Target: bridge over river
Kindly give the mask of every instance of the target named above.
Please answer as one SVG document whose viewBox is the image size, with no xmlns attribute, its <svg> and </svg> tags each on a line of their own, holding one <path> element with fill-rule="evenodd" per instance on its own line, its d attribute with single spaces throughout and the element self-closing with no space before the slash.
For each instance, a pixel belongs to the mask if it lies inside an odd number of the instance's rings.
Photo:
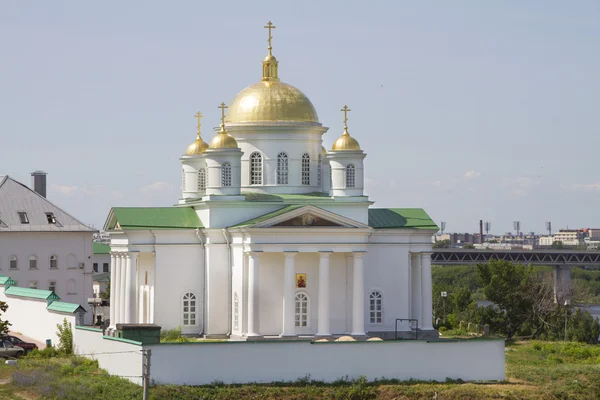
<svg viewBox="0 0 600 400">
<path fill-rule="evenodd" d="M 461 249 L 434 249 L 432 256 L 432 264 L 437 265 L 457 265 L 486 263 L 492 259 L 505 260 L 517 263 L 550 266 L 554 266 L 554 288 L 557 298 L 570 298 L 571 267 L 600 266 L 600 252 L 596 251 L 550 250 L 497 250 Z"/>
</svg>

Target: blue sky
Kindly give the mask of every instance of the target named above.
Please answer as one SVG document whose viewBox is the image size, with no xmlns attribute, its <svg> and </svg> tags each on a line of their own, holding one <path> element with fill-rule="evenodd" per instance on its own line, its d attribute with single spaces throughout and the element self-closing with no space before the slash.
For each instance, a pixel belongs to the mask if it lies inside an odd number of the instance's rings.
<svg viewBox="0 0 600 400">
<path fill-rule="evenodd" d="M 521 220 L 522 231 L 543 231 L 545 221 L 552 220 L 554 228 L 600 227 L 600 214 L 596 210 L 600 195 L 600 180 L 597 155 L 600 144 L 600 1 L 585 1 L 337 1 L 305 2 L 277 1 L 230 2 L 170 1 L 105 1 L 101 2 L 4 0 L 0 4 L 0 171 L 28 184 L 30 172 L 39 168 L 48 172 L 50 199 L 87 223 L 101 227 L 111 206 L 155 206 L 175 204 L 179 196 L 180 174 L 179 157 L 195 136 L 194 112 L 203 111 L 205 140 L 213 136 L 208 128 L 219 124 L 219 102 L 230 103 L 238 91 L 260 79 L 262 59 L 266 53 L 266 21 L 274 21 L 274 53 L 280 62 L 280 78 L 302 90 L 313 101 L 322 123 L 330 128 L 324 139 L 327 148 L 342 131 L 341 105 L 350 105 L 349 128 L 366 152 L 367 192 L 379 207 L 424 207 L 436 221 L 447 221 L 447 231 L 477 231 L 479 219 L 491 221 L 494 233 L 512 230 L 512 220 Z"/>
</svg>

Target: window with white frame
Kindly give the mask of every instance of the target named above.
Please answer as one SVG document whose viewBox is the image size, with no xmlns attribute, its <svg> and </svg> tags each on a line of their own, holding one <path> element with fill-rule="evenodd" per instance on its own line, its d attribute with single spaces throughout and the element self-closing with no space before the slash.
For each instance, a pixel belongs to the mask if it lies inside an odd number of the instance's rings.
<svg viewBox="0 0 600 400">
<path fill-rule="evenodd" d="M 31 255 L 29 258 L 29 268 L 32 269 L 37 269 L 37 257 L 35 255 Z"/>
<path fill-rule="evenodd" d="M 278 154 L 277 165 L 277 184 L 288 184 L 288 157 L 285 152 L 281 152 Z"/>
<path fill-rule="evenodd" d="M 302 157 L 302 185 L 310 185 L 310 158 L 309 154 L 305 153 Z"/>
<path fill-rule="evenodd" d="M 56 269 L 57 267 L 57 257 L 56 255 L 52 255 L 50 258 L 50 268 L 52 269 Z"/>
<path fill-rule="evenodd" d="M 207 176 L 206 168 L 200 168 L 198 171 L 198 184 L 197 182 L 198 187 L 198 191 L 204 191 L 206 190 L 206 186 Z"/>
<path fill-rule="evenodd" d="M 378 324 L 382 323 L 382 295 L 380 291 L 370 291 L 369 298 L 369 309 L 370 323 L 374 324 Z"/>
<path fill-rule="evenodd" d="M 307 294 L 303 292 L 298 292 L 295 297 L 295 327 L 299 327 L 303 328 L 308 327 L 308 315 L 309 299 Z"/>
<path fill-rule="evenodd" d="M 355 166 L 352 164 L 348 164 L 346 168 L 346 188 L 354 188 L 355 186 Z"/>
<path fill-rule="evenodd" d="M 56 281 L 49 281 L 48 291 L 52 291 L 56 293 Z"/>
<path fill-rule="evenodd" d="M 10 256 L 9 261 L 9 268 L 12 269 L 17 269 L 18 265 L 18 261 L 17 256 L 13 255 L 14 256 Z"/>
<path fill-rule="evenodd" d="M 97 273 L 99 272 L 98 267 L 98 263 L 93 263 L 93 272 Z"/>
<path fill-rule="evenodd" d="M 21 224 L 29 224 L 29 220 L 26 212 L 18 212 L 18 214 Z"/>
<path fill-rule="evenodd" d="M 233 329 L 235 330 L 239 330 L 239 299 L 237 293 L 238 292 L 234 293 L 234 312 L 233 310 L 234 318 L 234 325 Z"/>
<path fill-rule="evenodd" d="M 196 295 L 192 293 L 185 293 L 183 296 L 182 303 L 183 325 L 188 326 L 196 325 Z"/>
<path fill-rule="evenodd" d="M 221 181 L 222 187 L 231 187 L 232 185 L 232 168 L 230 163 L 228 162 L 224 162 L 221 167 Z"/>
<path fill-rule="evenodd" d="M 257 152 L 253 152 L 250 157 L 250 165 L 251 163 L 250 172 L 250 185 L 262 185 L 262 155 Z"/>
<path fill-rule="evenodd" d="M 323 155 L 319 154 L 318 159 L 317 179 L 317 185 L 320 186 L 321 186 L 322 174 L 322 156 Z"/>
</svg>

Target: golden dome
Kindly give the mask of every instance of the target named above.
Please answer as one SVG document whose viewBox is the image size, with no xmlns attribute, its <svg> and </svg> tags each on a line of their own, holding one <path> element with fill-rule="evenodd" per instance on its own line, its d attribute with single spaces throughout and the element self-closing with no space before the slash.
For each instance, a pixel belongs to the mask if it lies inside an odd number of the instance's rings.
<svg viewBox="0 0 600 400">
<path fill-rule="evenodd" d="M 333 143 L 332 147 L 332 151 L 361 151 L 360 146 L 357 140 L 351 137 L 347 131 L 347 129 L 345 129 L 342 135 Z"/>
<path fill-rule="evenodd" d="M 250 122 L 319 122 L 317 113 L 313 105 L 310 101 L 300 90 L 286 83 L 273 81 L 262 81 L 242 90 L 236 97 L 229 108 L 225 121 L 229 123 Z"/>
<path fill-rule="evenodd" d="M 207 143 L 203 141 L 199 134 L 198 135 L 195 141 L 187 147 L 185 154 L 188 155 L 199 155 L 203 154 L 208 147 Z"/>
<path fill-rule="evenodd" d="M 326 156 L 327 152 L 326 148 L 323 146 L 322 145 L 321 154 L 322 156 Z"/>
<path fill-rule="evenodd" d="M 226 131 L 223 124 L 221 126 L 221 131 L 211 140 L 209 148 L 212 149 L 221 149 L 238 148 L 238 144 L 235 138 L 234 138 L 228 133 Z"/>
</svg>

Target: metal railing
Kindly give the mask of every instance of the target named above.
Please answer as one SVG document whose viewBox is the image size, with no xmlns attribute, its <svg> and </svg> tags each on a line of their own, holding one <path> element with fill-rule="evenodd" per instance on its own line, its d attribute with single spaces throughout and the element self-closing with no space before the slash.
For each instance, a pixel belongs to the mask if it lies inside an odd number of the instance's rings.
<svg viewBox="0 0 600 400">
<path fill-rule="evenodd" d="M 397 318 L 395 321 L 395 333 L 394 340 L 403 339 L 398 337 L 398 322 L 400 322 L 409 321 L 411 329 L 413 328 L 413 322 L 415 323 L 415 327 L 414 329 L 415 335 L 414 339 L 408 339 L 411 340 L 417 340 L 418 338 L 419 327 L 419 323 L 418 319 L 414 319 L 410 318 L 406 319 Z"/>
</svg>

